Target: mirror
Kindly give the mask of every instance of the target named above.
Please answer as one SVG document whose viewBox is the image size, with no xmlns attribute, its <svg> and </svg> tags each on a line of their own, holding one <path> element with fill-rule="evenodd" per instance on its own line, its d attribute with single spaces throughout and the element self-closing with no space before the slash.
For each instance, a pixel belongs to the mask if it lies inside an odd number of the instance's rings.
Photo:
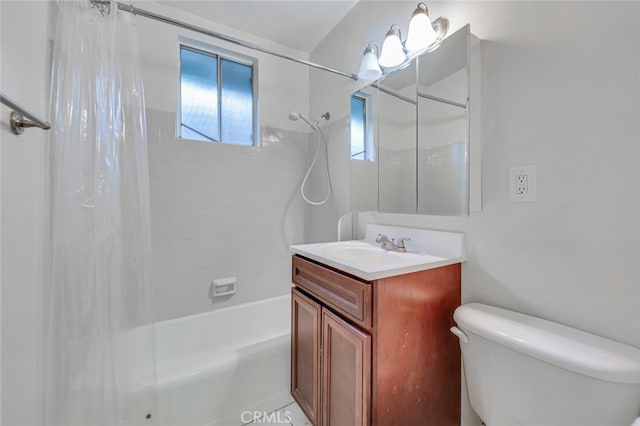
<svg viewBox="0 0 640 426">
<path fill-rule="evenodd" d="M 391 213 L 442 215 L 468 215 L 471 210 L 479 211 L 479 132 L 474 132 L 473 125 L 479 123 L 479 111 L 471 99 L 480 99 L 473 86 L 479 83 L 479 63 L 479 54 L 471 51 L 479 44 L 467 25 L 445 39 L 439 48 L 414 58 L 407 66 L 385 75 L 383 79 L 352 95 L 352 120 L 351 202 L 353 211 L 377 211 Z M 368 145 L 372 151 L 365 156 L 358 154 L 359 146 Z M 358 97 L 364 100 L 364 106 L 353 102 Z"/>
<path fill-rule="evenodd" d="M 419 214 L 446 215 L 469 215 L 469 172 L 468 149 L 469 135 L 467 105 L 469 95 L 468 40 L 468 26 L 448 37 L 439 48 L 434 51 L 416 58 L 418 65 L 417 101 L 418 105 L 417 128 L 418 173 L 417 210 Z"/>
<path fill-rule="evenodd" d="M 417 134 L 415 93 L 417 62 L 413 60 L 407 67 L 394 72 L 378 83 L 379 96 L 378 137 L 378 176 L 379 181 L 378 202 L 378 210 L 382 212 L 407 213 L 416 213 L 416 165 L 416 138 Z"/>
<path fill-rule="evenodd" d="M 353 94 L 351 98 L 350 136 L 351 142 L 351 168 L 350 181 L 351 211 L 378 211 L 378 165 L 377 161 L 378 117 L 378 99 L 379 91 L 371 85 Z"/>
</svg>

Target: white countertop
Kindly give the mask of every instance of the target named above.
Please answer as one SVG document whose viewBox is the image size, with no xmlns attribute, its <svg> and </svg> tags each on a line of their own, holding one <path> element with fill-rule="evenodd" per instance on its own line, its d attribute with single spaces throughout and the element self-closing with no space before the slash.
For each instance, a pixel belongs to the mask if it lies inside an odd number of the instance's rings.
<svg viewBox="0 0 640 426">
<path fill-rule="evenodd" d="M 367 234 L 365 240 L 359 240 L 296 245 L 290 246 L 291 252 L 311 259 L 368 281 L 425 270 L 462 262 L 465 260 L 463 247 L 464 235 L 458 233 L 376 225 L 369 224 L 367 228 Z M 407 249 L 406 253 L 383 250 L 380 246 L 373 241 L 379 232 L 397 240 L 401 237 L 411 237 L 410 241 L 406 243 Z"/>
</svg>

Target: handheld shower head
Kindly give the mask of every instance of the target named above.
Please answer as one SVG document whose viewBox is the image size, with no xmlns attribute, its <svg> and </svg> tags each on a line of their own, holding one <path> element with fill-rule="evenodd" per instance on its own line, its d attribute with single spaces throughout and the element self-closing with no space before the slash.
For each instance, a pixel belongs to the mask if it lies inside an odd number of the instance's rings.
<svg viewBox="0 0 640 426">
<path fill-rule="evenodd" d="M 330 114 L 331 113 L 327 112 L 323 114 L 317 119 L 312 122 L 305 117 L 301 113 L 297 112 L 289 112 L 289 119 L 293 121 L 298 121 L 296 120 L 301 119 L 307 123 L 314 130 L 319 128 L 319 124 L 321 119 L 327 120 L 328 122 L 330 118 Z"/>
<path fill-rule="evenodd" d="M 305 116 L 300 113 L 296 112 L 290 112 L 289 115 L 289 119 L 293 121 L 298 121 L 296 120 L 301 119 L 305 122 L 313 129 L 317 129 L 317 123 L 313 123 L 309 121 Z"/>
<path fill-rule="evenodd" d="M 308 120 L 305 116 L 298 112 L 289 112 L 289 119 L 295 121 L 301 119 L 310 126 L 313 130 L 317 130 L 320 136 L 317 146 L 315 156 L 308 169 L 300 187 L 300 191 L 303 199 L 308 203 L 316 206 L 325 204 L 331 195 L 332 189 L 331 179 L 328 166 L 327 142 L 326 142 L 324 133 L 319 125 L 321 119 L 330 120 L 330 115 L 328 111 L 312 122 Z M 321 150 L 321 146 L 324 146 L 324 150 L 327 170 L 327 195 L 322 201 L 316 202 L 311 200 L 306 196 L 304 188 L 311 172 L 317 161 Z"/>
<path fill-rule="evenodd" d="M 289 119 L 293 121 L 297 121 L 300 117 L 300 113 L 294 112 L 289 112 Z"/>
</svg>

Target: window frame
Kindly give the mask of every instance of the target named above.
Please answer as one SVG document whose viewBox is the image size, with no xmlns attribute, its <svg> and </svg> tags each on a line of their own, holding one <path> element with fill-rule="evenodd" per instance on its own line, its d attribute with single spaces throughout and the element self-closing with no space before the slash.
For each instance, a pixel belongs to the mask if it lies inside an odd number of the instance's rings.
<svg viewBox="0 0 640 426">
<path fill-rule="evenodd" d="M 350 160 L 359 161 L 365 161 L 376 162 L 376 157 L 374 124 L 373 109 L 373 100 L 371 95 L 362 91 L 354 92 L 349 99 L 350 103 L 350 118 L 351 116 L 351 99 L 355 97 L 363 100 L 364 104 L 364 138 L 365 136 L 364 145 L 364 159 L 354 158 L 350 154 Z M 350 147 L 351 149 L 351 142 Z"/>
<path fill-rule="evenodd" d="M 179 37 L 178 41 L 177 58 L 178 66 L 177 93 L 176 138 L 187 141 L 203 142 L 210 143 L 221 143 L 232 146 L 253 147 L 260 147 L 260 138 L 258 89 L 259 75 L 258 59 L 250 56 L 195 40 Z M 193 139 L 182 136 L 182 92 L 181 88 L 182 76 L 181 53 L 183 48 L 193 52 L 205 55 L 212 56 L 217 58 L 217 86 L 218 94 L 217 98 L 218 118 L 218 131 L 221 141 L 216 141 L 206 135 L 202 135 L 208 140 Z M 251 80 L 253 101 L 252 106 L 252 117 L 253 121 L 252 126 L 253 139 L 251 145 L 222 140 L 222 111 L 221 107 L 222 101 L 221 95 L 222 87 L 222 75 L 221 71 L 222 65 L 222 59 L 252 67 L 252 76 Z M 201 133 L 196 130 L 195 133 Z"/>
</svg>

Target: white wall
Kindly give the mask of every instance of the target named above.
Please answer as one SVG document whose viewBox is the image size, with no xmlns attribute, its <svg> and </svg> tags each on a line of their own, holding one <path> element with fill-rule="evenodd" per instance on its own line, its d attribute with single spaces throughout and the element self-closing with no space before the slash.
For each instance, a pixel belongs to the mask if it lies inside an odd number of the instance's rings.
<svg viewBox="0 0 640 426">
<path fill-rule="evenodd" d="M 155 306 L 158 321 L 193 314 L 230 305 L 286 294 L 290 287 L 290 255 L 287 245 L 304 242 L 304 221 L 307 213 L 298 191 L 308 163 L 309 147 L 309 128 L 301 121 L 288 121 L 288 111 L 298 111 L 308 115 L 308 68 L 304 66 L 140 17 L 137 21 L 146 95 L 149 139 Z M 178 104 L 179 68 L 179 41 L 181 37 L 257 58 L 260 135 L 260 147 L 251 147 L 191 141 L 176 138 L 176 111 Z M 143 4 L 147 9 L 298 57 L 307 58 L 307 54 L 274 44 L 183 12 L 153 4 Z M 230 297 L 211 299 L 211 280 L 237 276 L 237 293 Z"/>
<path fill-rule="evenodd" d="M 0 109 L 1 203 L 1 356 L 2 410 L 0 423 L 4 425 L 40 425 L 41 360 L 42 288 L 41 284 L 44 208 L 46 132 L 39 129 L 27 129 L 22 136 L 14 136 L 9 127 L 9 109 L 2 105 Z M 30 109 L 39 117 L 48 119 L 49 68 L 48 21 L 48 4 L 44 1 L 1 1 L 0 6 L 0 48 L 1 68 L 0 91 Z"/>
<path fill-rule="evenodd" d="M 609 2 L 443 2 L 430 5 L 432 16 L 446 16 L 451 22 L 452 31 L 470 22 L 472 32 L 483 39 L 482 212 L 464 218 L 409 215 L 370 215 L 369 220 L 387 224 L 466 231 L 467 237 L 467 260 L 463 267 L 463 301 L 478 301 L 533 314 L 632 345 L 640 346 L 640 244 L 639 67 L 639 3 Z M 414 2 L 368 2 L 357 5 L 313 53 L 310 59 L 335 67 L 356 70 L 364 47 L 370 39 L 380 43 L 390 23 L 397 22 L 405 32 Z M 311 72 L 311 104 L 313 108 L 343 108 L 346 114 L 347 99 L 356 84 Z M 538 202 L 517 204 L 508 202 L 507 171 L 510 166 L 537 164 L 538 178 Z"/>
</svg>

